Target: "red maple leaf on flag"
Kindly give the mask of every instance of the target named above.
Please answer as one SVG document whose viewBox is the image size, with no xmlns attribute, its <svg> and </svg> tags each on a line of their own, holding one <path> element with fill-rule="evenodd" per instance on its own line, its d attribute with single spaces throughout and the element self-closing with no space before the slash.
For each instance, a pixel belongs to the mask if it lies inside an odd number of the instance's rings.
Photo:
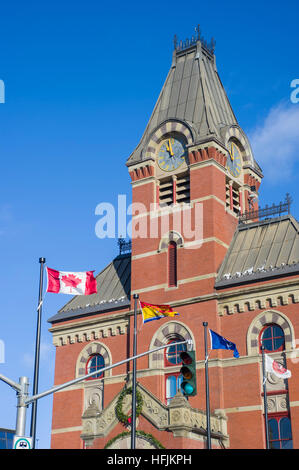
<svg viewBox="0 0 299 470">
<path fill-rule="evenodd" d="M 70 293 L 72 290 L 72 288 L 76 288 L 81 282 L 82 280 L 74 275 L 72 274 L 68 274 L 70 275 L 66 275 L 62 276 L 61 281 L 64 282 L 65 285 L 70 287 Z"/>
</svg>

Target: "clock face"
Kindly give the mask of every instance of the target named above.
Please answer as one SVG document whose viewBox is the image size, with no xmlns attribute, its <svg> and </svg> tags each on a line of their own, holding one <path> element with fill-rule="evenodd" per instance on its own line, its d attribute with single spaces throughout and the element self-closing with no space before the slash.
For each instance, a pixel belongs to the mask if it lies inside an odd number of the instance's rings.
<svg viewBox="0 0 299 470">
<path fill-rule="evenodd" d="M 229 153 L 227 160 L 227 167 L 230 172 L 234 177 L 238 177 L 240 174 L 242 165 L 241 154 L 241 153 L 237 145 L 232 141 L 230 141 L 228 145 Z"/>
<path fill-rule="evenodd" d="M 172 137 L 168 137 L 170 138 L 164 139 L 159 149 L 158 154 L 157 160 L 160 168 L 165 171 L 171 171 L 175 170 L 181 166 L 185 162 L 186 152 L 186 148 L 184 144 L 179 140 Z"/>
</svg>

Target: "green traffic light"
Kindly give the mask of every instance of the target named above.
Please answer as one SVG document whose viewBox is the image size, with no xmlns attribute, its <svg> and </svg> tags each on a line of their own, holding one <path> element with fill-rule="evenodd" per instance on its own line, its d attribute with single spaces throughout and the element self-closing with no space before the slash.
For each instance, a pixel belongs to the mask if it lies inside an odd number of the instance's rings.
<svg viewBox="0 0 299 470">
<path fill-rule="evenodd" d="M 182 366 L 180 372 L 183 378 L 181 385 L 181 390 L 185 396 L 194 396 L 197 394 L 196 373 L 196 362 L 195 351 L 194 350 L 190 351 L 185 351 L 181 352 L 180 357 L 182 361 Z"/>
<path fill-rule="evenodd" d="M 189 383 L 185 383 L 183 382 L 181 387 L 182 387 L 183 390 L 186 395 L 190 395 L 192 394 L 194 390 L 193 386 Z"/>
</svg>

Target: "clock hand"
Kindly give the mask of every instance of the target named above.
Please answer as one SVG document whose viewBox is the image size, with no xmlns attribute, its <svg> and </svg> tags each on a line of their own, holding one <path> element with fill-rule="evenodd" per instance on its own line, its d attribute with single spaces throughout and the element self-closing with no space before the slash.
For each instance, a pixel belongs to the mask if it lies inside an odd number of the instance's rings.
<svg viewBox="0 0 299 470">
<path fill-rule="evenodd" d="M 169 140 L 169 144 L 171 156 L 175 155 L 174 154 L 172 148 L 170 138 Z"/>
<path fill-rule="evenodd" d="M 234 159 L 233 144 L 231 144 L 231 151 L 230 152 L 232 162 Z"/>
</svg>

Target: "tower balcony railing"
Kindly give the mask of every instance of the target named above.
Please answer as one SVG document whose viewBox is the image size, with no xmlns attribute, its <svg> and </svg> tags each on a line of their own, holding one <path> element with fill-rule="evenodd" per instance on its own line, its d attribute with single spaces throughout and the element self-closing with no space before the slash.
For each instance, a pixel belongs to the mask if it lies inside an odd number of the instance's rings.
<svg viewBox="0 0 299 470">
<path fill-rule="evenodd" d="M 280 216 L 284 213 L 290 214 L 290 208 L 292 201 L 292 199 L 288 193 L 286 195 L 285 201 L 275 205 L 274 202 L 272 206 L 267 205 L 263 208 L 259 208 L 256 210 L 252 209 L 245 212 L 239 216 L 239 224 L 245 223 L 249 221 L 258 221 L 262 219 L 266 219 L 275 216 Z"/>
<path fill-rule="evenodd" d="M 180 52 L 190 48 L 191 47 L 197 44 L 198 41 L 200 41 L 202 45 L 206 50 L 208 52 L 213 56 L 213 55 L 215 51 L 216 42 L 214 38 L 212 38 L 210 42 L 206 41 L 204 37 L 203 37 L 201 33 L 200 27 L 198 24 L 195 29 L 195 33 L 190 39 L 188 38 L 184 41 L 180 40 L 180 42 L 175 34 L 174 39 L 174 49 L 178 52 Z"/>
</svg>

